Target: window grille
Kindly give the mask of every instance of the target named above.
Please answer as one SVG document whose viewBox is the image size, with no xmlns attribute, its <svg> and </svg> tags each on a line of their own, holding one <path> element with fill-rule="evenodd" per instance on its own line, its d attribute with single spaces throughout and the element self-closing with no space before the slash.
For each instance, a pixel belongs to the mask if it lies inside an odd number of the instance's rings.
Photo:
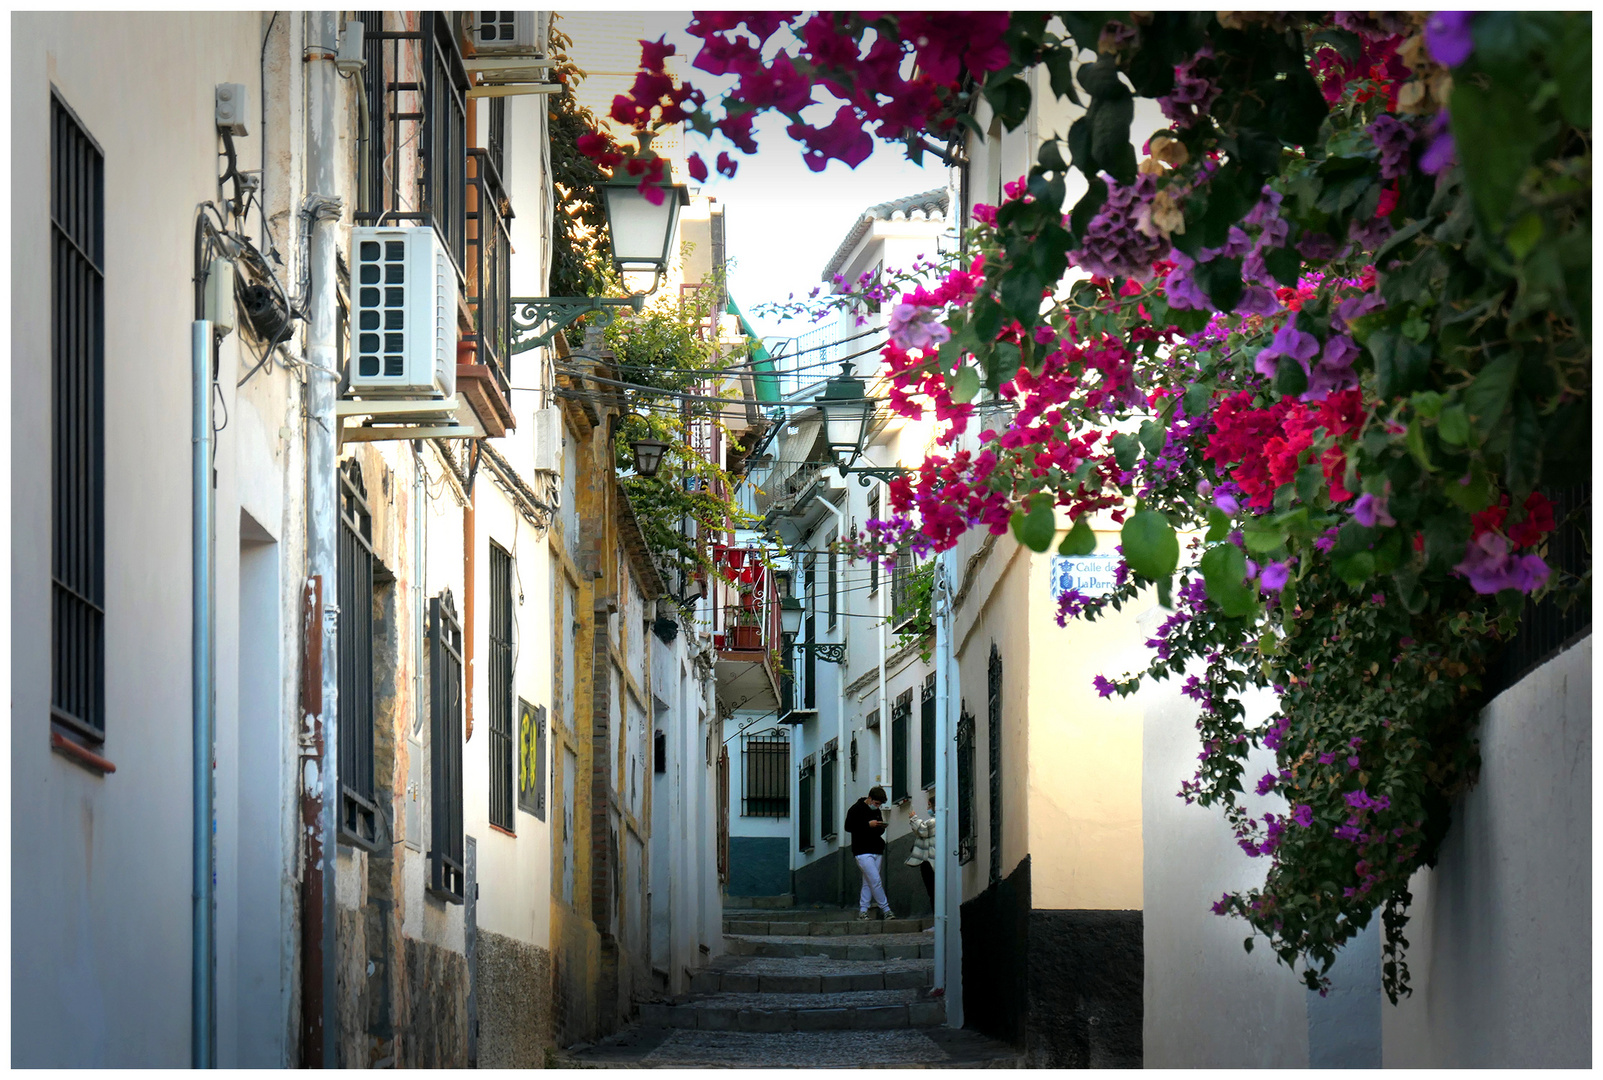
<svg viewBox="0 0 1603 1080">
<path fill-rule="evenodd" d="M 489 676 L 488 680 L 490 789 L 489 820 L 491 824 L 510 831 L 514 830 L 513 811 L 513 763 L 512 714 L 514 698 L 513 685 L 512 567 L 510 556 L 496 544 L 490 543 L 490 564 Z"/>
<path fill-rule="evenodd" d="M 1000 882 L 1002 874 L 1002 816 L 1003 810 L 1002 777 L 1002 660 L 997 647 L 993 642 L 988 667 L 988 734 L 989 780 L 990 854 L 990 879 L 992 883 Z"/>
<path fill-rule="evenodd" d="M 974 809 L 975 795 L 974 787 L 975 767 L 975 718 L 968 713 L 965 706 L 960 714 L 956 735 L 957 767 L 958 854 L 960 863 L 967 863 L 973 860 L 977 846 L 977 832 Z"/>
<path fill-rule="evenodd" d="M 836 826 L 836 795 L 838 787 L 838 740 L 833 739 L 826 743 L 820 754 L 820 835 L 826 841 L 835 839 L 838 834 Z"/>
<path fill-rule="evenodd" d="M 909 797 L 908 740 L 912 708 L 912 689 L 900 693 L 892 708 L 891 728 L 891 801 L 898 801 Z"/>
<path fill-rule="evenodd" d="M 806 615 L 804 627 L 804 641 L 809 643 L 816 642 L 816 617 L 817 605 L 815 559 L 809 558 L 804 573 L 804 581 L 806 597 Z M 803 652 L 802 672 L 803 676 L 803 709 L 816 709 L 816 673 L 817 667 L 816 650 L 808 649 Z"/>
<path fill-rule="evenodd" d="M 431 820 L 429 853 L 430 889 L 456 904 L 463 901 L 465 873 L 462 760 L 463 749 L 462 632 L 450 590 L 430 601 L 429 625 L 431 708 L 430 747 L 431 789 Z"/>
<path fill-rule="evenodd" d="M 654 733 L 654 773 L 661 775 L 667 773 L 667 738 L 665 732 L 659 730 Z"/>
<path fill-rule="evenodd" d="M 935 677 L 933 673 L 926 677 L 921 693 L 920 784 L 921 788 L 930 788 L 936 784 L 936 712 Z"/>
<path fill-rule="evenodd" d="M 905 549 L 897 551 L 891 575 L 891 593 L 890 602 L 892 627 L 893 631 L 899 630 L 915 617 L 915 612 L 908 610 L 909 602 L 909 589 L 914 563 L 911 551 Z"/>
<path fill-rule="evenodd" d="M 790 745 L 785 734 L 771 735 L 747 735 L 743 743 L 743 784 L 742 817 L 788 817 L 790 812 L 789 793 Z"/>
<path fill-rule="evenodd" d="M 52 726 L 65 738 L 98 747 L 105 738 L 104 349 L 104 164 L 101 150 L 68 106 L 51 94 L 50 219 L 51 223 L 52 503 Z"/>
<path fill-rule="evenodd" d="M 503 97 L 487 98 L 488 116 L 486 146 L 491 163 L 498 174 L 502 176 L 506 175 L 506 165 L 505 156 L 507 99 Z"/>
<path fill-rule="evenodd" d="M 358 223 L 428 222 L 434 226 L 460 273 L 465 266 L 466 116 L 467 75 L 450 21 L 445 12 L 422 12 L 418 30 L 385 30 L 383 12 L 363 13 L 365 66 L 362 77 L 368 104 L 368 136 L 364 156 L 363 205 L 355 216 Z M 419 197 L 403 199 L 400 188 L 403 173 L 409 172 L 399 159 L 401 149 L 417 146 Z M 421 52 L 422 71 L 407 71 L 413 48 Z M 414 125 L 412 132 L 402 135 L 402 123 Z"/>
<path fill-rule="evenodd" d="M 799 818 L 798 847 L 802 852 L 813 850 L 813 819 L 814 767 L 813 758 L 810 756 L 803 761 L 799 771 L 798 784 L 800 805 Z"/>
<path fill-rule="evenodd" d="M 468 215 L 467 300 L 474 313 L 478 362 L 491 365 L 506 380 L 510 379 L 511 284 L 510 202 L 506 194 L 504 173 L 496 168 L 488 151 L 476 148 L 468 151 L 474 169 L 470 180 L 472 213 Z"/>
<path fill-rule="evenodd" d="M 372 546 L 372 526 L 361 465 L 354 459 L 347 459 L 340 470 L 341 520 L 338 560 L 339 627 L 338 642 L 339 689 L 338 696 L 338 772 L 341 793 L 340 828 L 341 839 L 371 849 L 378 843 L 374 761 L 373 652 L 373 588 L 375 561 Z"/>
</svg>

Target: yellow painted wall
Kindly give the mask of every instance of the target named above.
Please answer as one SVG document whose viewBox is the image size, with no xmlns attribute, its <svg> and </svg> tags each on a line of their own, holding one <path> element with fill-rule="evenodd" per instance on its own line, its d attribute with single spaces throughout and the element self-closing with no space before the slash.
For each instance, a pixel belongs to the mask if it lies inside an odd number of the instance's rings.
<svg viewBox="0 0 1603 1080">
<path fill-rule="evenodd" d="M 1100 697 L 1091 683 L 1098 673 L 1115 679 L 1144 661 L 1147 632 L 1137 625 L 1139 613 L 1152 605 L 1145 598 L 1094 621 L 1072 620 L 1058 628 L 1050 578 L 1051 552 L 1030 557 L 1028 619 L 1031 644 L 1029 798 L 1029 846 L 1032 857 L 1032 905 L 1041 909 L 1140 909 L 1142 905 L 1142 713 L 1136 698 Z M 1098 531 L 1098 551 L 1110 551 L 1119 541 L 1117 531 Z"/>
</svg>

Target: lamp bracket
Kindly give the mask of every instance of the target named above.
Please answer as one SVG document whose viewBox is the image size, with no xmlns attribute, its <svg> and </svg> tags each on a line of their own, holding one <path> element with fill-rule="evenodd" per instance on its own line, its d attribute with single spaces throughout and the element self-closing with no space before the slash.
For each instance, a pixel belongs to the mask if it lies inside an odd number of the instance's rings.
<svg viewBox="0 0 1603 1080">
<path fill-rule="evenodd" d="M 857 467 L 837 466 L 838 470 L 843 478 L 849 474 L 859 474 L 858 481 L 861 487 L 871 487 L 871 478 L 887 484 L 899 477 L 910 475 L 913 470 L 893 466 L 887 467 L 865 466 Z"/>
<path fill-rule="evenodd" d="M 638 313 L 643 310 L 644 296 L 636 295 L 626 298 L 582 297 L 513 297 L 510 301 L 512 317 L 512 353 L 516 354 L 535 348 L 550 345 L 556 334 L 586 314 L 597 313 L 600 327 L 610 326 L 620 308 L 628 308 Z"/>
<path fill-rule="evenodd" d="M 813 652 L 817 659 L 829 663 L 839 664 L 844 663 L 846 655 L 845 643 L 824 643 L 802 642 L 794 644 L 794 648 Z"/>
</svg>

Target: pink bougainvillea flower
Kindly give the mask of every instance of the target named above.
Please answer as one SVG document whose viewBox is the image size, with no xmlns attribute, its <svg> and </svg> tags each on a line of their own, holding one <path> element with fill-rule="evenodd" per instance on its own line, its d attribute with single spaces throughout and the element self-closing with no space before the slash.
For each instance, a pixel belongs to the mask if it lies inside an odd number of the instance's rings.
<svg viewBox="0 0 1603 1080">
<path fill-rule="evenodd" d="M 728 178 L 734 178 L 739 164 L 731 158 L 727 152 L 720 152 L 716 162 L 717 171 L 722 175 Z"/>
<path fill-rule="evenodd" d="M 871 154 L 873 146 L 871 136 L 862 129 L 861 122 L 852 106 L 844 105 L 838 110 L 834 121 L 826 128 L 816 128 L 800 123 L 791 123 L 786 130 L 789 135 L 807 147 L 803 157 L 809 169 L 816 172 L 823 171 L 830 159 L 839 159 L 853 169 Z"/>
<path fill-rule="evenodd" d="M 706 182 L 709 176 L 708 167 L 698 152 L 690 155 L 687 160 L 687 168 L 691 176 L 699 182 Z"/>
<path fill-rule="evenodd" d="M 667 57 L 675 55 L 678 51 L 675 45 L 665 43 L 665 34 L 654 42 L 642 39 L 638 42 L 641 46 L 641 66 L 652 71 L 661 72 Z"/>
</svg>

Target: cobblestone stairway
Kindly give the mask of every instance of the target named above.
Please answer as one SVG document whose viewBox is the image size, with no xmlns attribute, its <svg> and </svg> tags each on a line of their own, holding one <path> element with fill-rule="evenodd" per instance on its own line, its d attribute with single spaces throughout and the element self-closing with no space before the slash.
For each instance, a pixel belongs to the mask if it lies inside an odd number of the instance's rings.
<svg viewBox="0 0 1603 1080">
<path fill-rule="evenodd" d="M 1015 1050 L 975 1033 L 945 1027 L 944 1001 L 932 995 L 934 945 L 930 919 L 859 922 L 855 910 L 725 909 L 725 955 L 693 977 L 690 992 L 680 998 L 640 1004 L 638 1023 L 597 1045 L 575 1051 L 565 1063 L 580 1067 L 687 1068 L 736 1067 L 829 1067 L 982 1068 L 1019 1066 Z"/>
</svg>

